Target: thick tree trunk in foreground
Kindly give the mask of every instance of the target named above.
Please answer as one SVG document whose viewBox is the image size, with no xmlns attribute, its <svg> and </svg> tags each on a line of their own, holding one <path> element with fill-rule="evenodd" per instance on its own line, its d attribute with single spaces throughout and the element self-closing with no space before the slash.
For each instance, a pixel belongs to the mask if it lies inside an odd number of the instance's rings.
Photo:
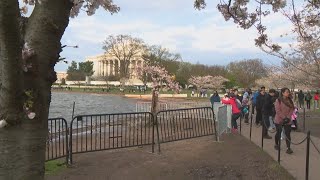
<svg viewBox="0 0 320 180">
<path fill-rule="evenodd" d="M 0 68 L 2 86 L 0 90 L 0 117 L 6 119 L 10 125 L 0 129 L 0 179 L 13 179 L 36 180 L 44 178 L 45 147 L 48 129 L 47 125 L 48 114 L 51 97 L 51 85 L 55 81 L 56 77 L 54 70 L 54 66 L 58 59 L 61 48 L 60 40 L 68 23 L 70 10 L 72 5 L 68 0 L 54 0 L 44 1 L 40 4 L 36 4 L 35 9 L 20 33 L 19 26 L 17 29 L 18 15 L 19 11 L 18 6 L 18 1 L 12 0 L 0 0 L 0 47 L 1 51 L 0 58 L 1 70 Z M 21 63 L 21 48 L 23 42 L 27 42 L 34 52 L 34 54 L 26 59 Z M 23 104 L 28 100 L 33 101 L 30 110 L 36 114 L 35 119 L 29 119 L 23 109 Z M 21 71 L 24 63 L 31 65 L 26 72 Z M 24 92 L 29 92 L 31 97 L 26 98 Z M 6 53 L 12 51 L 18 51 L 13 53 Z"/>
</svg>

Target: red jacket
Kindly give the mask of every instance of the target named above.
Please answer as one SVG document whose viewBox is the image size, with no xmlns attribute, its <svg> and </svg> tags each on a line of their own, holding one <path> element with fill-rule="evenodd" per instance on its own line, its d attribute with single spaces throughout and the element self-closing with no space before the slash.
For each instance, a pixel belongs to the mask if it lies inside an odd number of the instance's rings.
<svg viewBox="0 0 320 180">
<path fill-rule="evenodd" d="M 319 94 L 315 94 L 314 96 L 314 100 L 319 100 Z"/>
<path fill-rule="evenodd" d="M 235 114 L 239 113 L 241 112 L 237 106 L 236 99 L 235 97 L 231 97 L 230 99 L 224 99 L 226 98 L 222 99 L 222 103 L 225 104 L 230 104 L 232 107 L 232 113 Z"/>
</svg>

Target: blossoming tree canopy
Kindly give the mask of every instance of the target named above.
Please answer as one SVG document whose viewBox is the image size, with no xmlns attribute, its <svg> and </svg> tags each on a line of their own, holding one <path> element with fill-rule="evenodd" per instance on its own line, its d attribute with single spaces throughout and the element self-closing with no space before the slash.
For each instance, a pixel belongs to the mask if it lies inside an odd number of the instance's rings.
<svg viewBox="0 0 320 180">
<path fill-rule="evenodd" d="M 189 83 L 196 86 L 198 88 L 204 88 L 219 89 L 224 87 L 223 83 L 229 81 L 229 80 L 221 76 L 214 76 L 209 75 L 205 76 L 193 76 L 189 79 Z"/>
<path fill-rule="evenodd" d="M 140 80 L 141 78 L 141 80 L 147 76 L 149 76 L 153 84 L 152 83 L 153 90 L 158 90 L 161 85 L 162 82 L 166 83 L 167 87 L 173 90 L 177 93 L 180 91 L 180 87 L 178 83 L 174 81 L 172 76 L 170 76 L 165 68 L 158 66 L 140 66 L 135 70 L 137 70 L 137 74 Z"/>
<path fill-rule="evenodd" d="M 76 17 L 80 12 L 80 10 L 86 10 L 84 11 L 88 14 L 86 15 L 93 15 L 95 12 L 99 7 L 103 7 L 105 10 L 110 12 L 111 14 L 119 12 L 120 8 L 121 7 L 119 7 L 113 3 L 113 0 L 69 0 L 73 5 L 70 14 L 71 17 Z M 24 0 L 22 1 L 26 4 L 24 5 L 30 5 L 32 6 L 36 5 L 40 5 L 44 2 L 50 0 Z M 27 6 L 23 6 L 21 9 L 23 13 L 27 14 Z"/>
<path fill-rule="evenodd" d="M 279 59 L 300 74 L 307 76 L 309 86 L 313 88 L 317 86 L 314 82 L 320 82 L 320 66 L 319 49 L 320 39 L 319 35 L 320 29 L 320 18 L 319 14 L 320 4 L 320 0 L 262 0 L 258 1 L 240 0 L 228 0 L 224 1 L 220 1 L 217 7 L 220 12 L 227 21 L 231 20 L 240 27 L 244 29 L 254 28 L 259 33 L 255 41 L 255 45 L 259 47 L 262 51 Z M 269 23 L 272 15 L 280 15 L 274 17 L 286 20 L 289 24 L 286 32 L 284 32 L 279 37 L 273 38 L 270 35 L 272 31 L 274 23 Z M 194 7 L 199 10 L 206 8 L 206 0 L 195 0 Z M 287 67 L 280 67 L 281 71 L 287 71 Z M 285 72 L 286 76 L 292 76 L 292 73 Z M 309 69 L 309 65 L 317 68 Z M 290 81 L 296 84 L 298 82 Z M 299 62 L 295 61 L 299 58 Z M 284 40 L 281 43 L 280 39 Z"/>
</svg>

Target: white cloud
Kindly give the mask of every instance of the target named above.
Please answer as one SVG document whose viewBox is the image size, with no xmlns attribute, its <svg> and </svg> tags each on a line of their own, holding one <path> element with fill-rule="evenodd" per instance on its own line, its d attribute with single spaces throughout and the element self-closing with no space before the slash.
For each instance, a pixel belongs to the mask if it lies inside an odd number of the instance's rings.
<svg viewBox="0 0 320 180">
<path fill-rule="evenodd" d="M 69 27 L 71 32 L 75 32 L 73 34 L 74 38 L 82 41 L 86 43 L 101 44 L 107 35 L 114 34 L 130 34 L 134 36 L 137 36 L 143 39 L 148 43 L 153 44 L 160 44 L 176 51 L 179 51 L 179 48 L 187 48 L 194 51 L 208 51 L 231 52 L 235 49 L 246 49 L 250 52 L 252 52 L 254 48 L 255 31 L 251 30 L 246 31 L 236 27 L 234 24 L 221 26 L 213 21 L 203 20 L 207 23 L 202 23 L 198 26 L 190 24 L 188 25 L 177 25 L 168 27 L 155 24 L 150 21 L 136 21 L 120 24 L 122 23 L 110 24 L 105 24 L 96 17 L 85 17 L 77 20 L 70 23 Z M 184 44 L 185 39 L 188 44 Z M 222 24 L 225 21 L 221 20 Z"/>
<path fill-rule="evenodd" d="M 75 19 L 71 19 L 69 26 L 66 33 L 64 41 L 71 44 L 77 43 L 82 48 L 80 54 L 87 56 L 96 55 L 95 53 L 104 52 L 101 48 L 104 40 L 108 35 L 129 34 L 135 37 L 142 38 L 146 43 L 151 44 L 161 45 L 168 48 L 173 51 L 178 52 L 188 52 L 188 54 L 225 54 L 226 57 L 240 53 L 254 56 L 258 54 L 263 54 L 259 48 L 255 47 L 254 40 L 257 36 L 256 29 L 244 30 L 238 27 L 232 22 L 226 22 L 220 13 L 213 7 L 203 11 L 197 12 L 193 14 L 186 13 L 186 16 L 182 18 L 176 17 L 174 13 L 169 15 L 167 13 L 164 18 L 155 18 L 147 15 L 150 13 L 141 12 L 137 12 L 138 16 L 129 16 L 124 10 L 122 15 L 109 18 L 109 17 L 99 15 L 90 17 L 85 16 L 81 16 Z M 281 45 L 287 45 L 279 36 L 288 31 L 290 24 L 285 21 L 281 15 L 278 14 L 268 17 L 265 21 L 267 25 L 271 25 L 271 28 L 268 28 L 269 36 L 272 40 L 280 41 Z M 151 1 L 152 8 L 161 7 L 162 3 L 164 7 L 171 6 L 179 9 L 181 1 L 173 5 L 167 0 L 165 2 Z M 192 7 L 193 0 L 190 0 L 184 3 Z M 132 6 L 137 6 L 145 0 L 138 0 L 140 3 Z M 170 23 L 166 20 L 170 17 Z M 180 16 L 179 12 L 175 12 Z M 176 20 L 176 24 L 172 23 Z"/>
</svg>

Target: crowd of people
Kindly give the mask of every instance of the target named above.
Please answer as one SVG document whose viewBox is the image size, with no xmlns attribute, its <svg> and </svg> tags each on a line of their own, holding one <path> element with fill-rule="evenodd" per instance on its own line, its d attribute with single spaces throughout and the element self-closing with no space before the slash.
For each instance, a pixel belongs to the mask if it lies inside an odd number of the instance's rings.
<svg viewBox="0 0 320 180">
<path fill-rule="evenodd" d="M 317 91 L 313 97 L 309 91 L 305 95 L 301 89 L 298 93 L 291 92 L 289 88 L 283 88 L 279 91 L 270 88 L 266 93 L 266 87 L 262 87 L 254 93 L 250 88 L 246 90 L 240 95 L 237 89 L 228 90 L 222 100 L 216 91 L 210 98 L 211 103 L 220 102 L 224 104 L 228 104 L 232 106 L 231 131 L 236 134 L 238 130 L 237 120 L 242 116 L 245 123 L 249 123 L 249 111 L 255 118 L 255 122 L 256 126 L 262 126 L 263 139 L 273 139 L 269 134 L 269 131 L 276 131 L 274 139 L 275 144 L 274 147 L 277 151 L 279 148 L 279 144 L 281 137 L 285 138 L 287 148 L 286 153 L 291 154 L 293 153 L 291 146 L 291 130 L 297 130 L 298 126 L 297 120 L 298 114 L 298 108 L 304 108 L 305 101 L 308 109 L 310 109 L 310 105 L 313 98 L 314 102 L 314 107 L 318 109 L 319 94 Z"/>
</svg>

